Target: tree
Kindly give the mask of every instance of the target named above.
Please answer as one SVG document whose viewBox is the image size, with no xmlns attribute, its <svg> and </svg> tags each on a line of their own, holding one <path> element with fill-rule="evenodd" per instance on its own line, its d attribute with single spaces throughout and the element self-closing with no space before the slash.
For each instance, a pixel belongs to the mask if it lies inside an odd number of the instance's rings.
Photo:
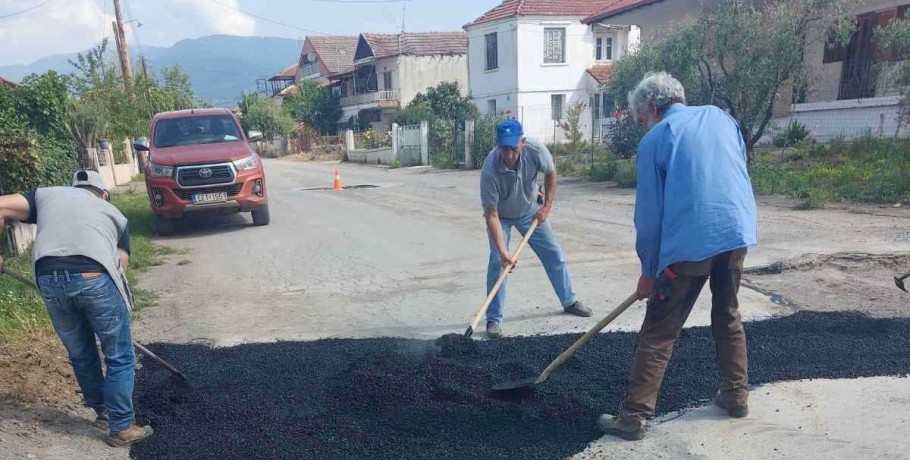
<svg viewBox="0 0 910 460">
<path fill-rule="evenodd" d="M 69 101 L 67 105 L 67 115 L 64 121 L 65 128 L 73 140 L 77 144 L 79 151 L 79 163 L 84 167 L 94 166 L 89 153 L 89 149 L 94 147 L 98 135 L 107 130 L 107 121 L 104 116 L 97 107 L 85 102 L 73 99 Z"/>
<path fill-rule="evenodd" d="M 891 58 L 899 62 L 900 70 L 897 82 L 901 96 L 898 108 L 898 122 L 900 127 L 910 126 L 910 66 L 908 62 L 910 58 L 910 20 L 902 19 L 895 19 L 888 24 L 876 30 L 876 40 Z"/>
<path fill-rule="evenodd" d="M 570 152 L 578 152 L 584 147 L 585 143 L 584 134 L 581 129 L 581 117 L 588 108 L 588 104 L 582 101 L 573 104 L 568 108 L 565 119 L 558 121 L 560 128 L 564 130 L 569 141 L 569 146 Z"/>
<path fill-rule="evenodd" d="M 812 64 L 805 59 L 805 49 L 813 44 L 831 42 L 844 43 L 854 28 L 854 10 L 859 0 L 768 0 L 760 2 L 749 0 L 721 0 L 712 6 L 707 7 L 697 19 L 681 23 L 653 41 L 643 44 L 638 51 L 620 60 L 609 88 L 621 109 L 628 109 L 627 95 L 646 72 L 663 70 L 672 74 L 684 84 L 690 105 L 713 104 L 725 109 L 740 125 L 747 148 L 750 153 L 772 120 L 774 104 L 782 88 L 789 83 L 799 86 L 811 83 Z"/>
<path fill-rule="evenodd" d="M 292 115 L 294 119 L 307 124 L 323 134 L 335 134 L 338 128 L 337 124 L 343 114 L 339 96 L 334 95 L 329 88 L 321 88 L 316 82 L 306 81 L 300 83 L 298 94 L 285 98 L 283 105 L 286 111 Z"/>
<path fill-rule="evenodd" d="M 260 130 L 266 140 L 271 141 L 278 137 L 287 135 L 294 127 L 294 119 L 273 100 L 262 97 L 257 93 L 242 93 L 239 105 L 241 112 L 241 122 L 245 130 Z"/>
</svg>

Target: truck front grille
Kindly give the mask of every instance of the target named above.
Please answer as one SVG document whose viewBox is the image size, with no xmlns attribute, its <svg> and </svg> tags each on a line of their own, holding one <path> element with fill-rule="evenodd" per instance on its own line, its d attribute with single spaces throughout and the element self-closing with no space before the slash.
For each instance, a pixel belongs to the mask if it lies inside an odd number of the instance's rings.
<svg viewBox="0 0 910 460">
<path fill-rule="evenodd" d="M 214 165 L 204 165 L 184 166 L 178 167 L 177 178 L 177 183 L 184 187 L 191 187 L 220 184 L 225 184 L 233 182 L 235 175 L 234 170 L 230 164 L 218 164 Z"/>
</svg>

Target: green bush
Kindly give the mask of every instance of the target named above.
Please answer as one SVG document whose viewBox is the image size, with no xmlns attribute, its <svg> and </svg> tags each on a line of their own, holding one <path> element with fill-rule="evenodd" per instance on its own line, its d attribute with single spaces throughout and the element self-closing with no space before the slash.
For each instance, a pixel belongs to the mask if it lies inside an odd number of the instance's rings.
<svg viewBox="0 0 910 460">
<path fill-rule="evenodd" d="M 617 169 L 614 177 L 620 188 L 633 188 L 637 186 L 637 182 L 636 159 L 624 159 L 617 162 Z"/>
<path fill-rule="evenodd" d="M 810 138 L 811 133 L 810 132 L 806 125 L 796 120 L 791 120 L 786 127 L 775 136 L 774 141 L 774 145 L 777 147 L 790 147 L 795 146 L 801 142 Z"/>
</svg>

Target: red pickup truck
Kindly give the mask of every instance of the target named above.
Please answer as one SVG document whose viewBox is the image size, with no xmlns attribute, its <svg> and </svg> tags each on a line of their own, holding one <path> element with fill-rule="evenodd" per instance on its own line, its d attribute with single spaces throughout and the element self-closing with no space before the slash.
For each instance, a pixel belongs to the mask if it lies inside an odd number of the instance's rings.
<svg viewBox="0 0 910 460">
<path fill-rule="evenodd" d="M 190 213 L 207 212 L 228 213 L 251 212 L 254 225 L 269 225 L 270 219 L 264 169 L 261 160 L 249 143 L 263 138 L 257 130 L 244 133 L 236 115 L 228 109 L 194 109 L 160 113 L 152 119 L 150 141 L 140 140 L 134 142 L 134 149 L 148 152 L 148 159 L 143 168 L 147 190 L 156 219 L 155 228 L 157 234 L 168 235 L 175 233 L 175 221 Z"/>
</svg>

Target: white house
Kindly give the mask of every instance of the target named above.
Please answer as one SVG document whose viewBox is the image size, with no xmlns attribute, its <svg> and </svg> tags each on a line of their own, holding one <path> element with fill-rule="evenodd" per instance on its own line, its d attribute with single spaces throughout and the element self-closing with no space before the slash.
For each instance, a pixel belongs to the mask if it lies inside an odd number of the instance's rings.
<svg viewBox="0 0 910 460">
<path fill-rule="evenodd" d="M 566 138 L 558 122 L 565 119 L 568 110 L 577 104 L 585 104 L 581 126 L 586 136 L 599 138 L 601 120 L 613 117 L 614 103 L 603 92 L 603 84 L 609 80 L 612 64 L 639 40 L 636 27 L 581 23 L 582 19 L 597 14 L 615 4 L 618 0 L 506 0 L 464 27 L 468 35 L 468 64 L 470 96 L 482 111 L 504 113 L 521 121 L 528 135 L 546 142 L 559 142 Z"/>
<path fill-rule="evenodd" d="M 897 111 L 899 92 L 896 82 L 898 64 L 875 48 L 874 29 L 896 18 L 909 18 L 910 0 L 865 0 L 857 10 L 857 29 L 847 46 L 834 47 L 814 37 L 804 56 L 813 68 L 809 87 L 804 91 L 793 91 L 792 87 L 784 87 L 774 108 L 776 126 L 783 126 L 792 120 L 800 121 L 813 131 L 817 139 L 823 141 L 842 136 L 850 138 L 868 134 L 876 136 L 892 136 L 898 134 Z M 587 18 L 583 22 L 592 24 L 636 26 L 640 29 L 642 41 L 648 41 L 657 31 L 672 25 L 673 21 L 701 13 L 703 3 L 690 0 L 620 0 L 606 10 Z M 771 141 L 769 133 L 763 141 Z"/>
</svg>

